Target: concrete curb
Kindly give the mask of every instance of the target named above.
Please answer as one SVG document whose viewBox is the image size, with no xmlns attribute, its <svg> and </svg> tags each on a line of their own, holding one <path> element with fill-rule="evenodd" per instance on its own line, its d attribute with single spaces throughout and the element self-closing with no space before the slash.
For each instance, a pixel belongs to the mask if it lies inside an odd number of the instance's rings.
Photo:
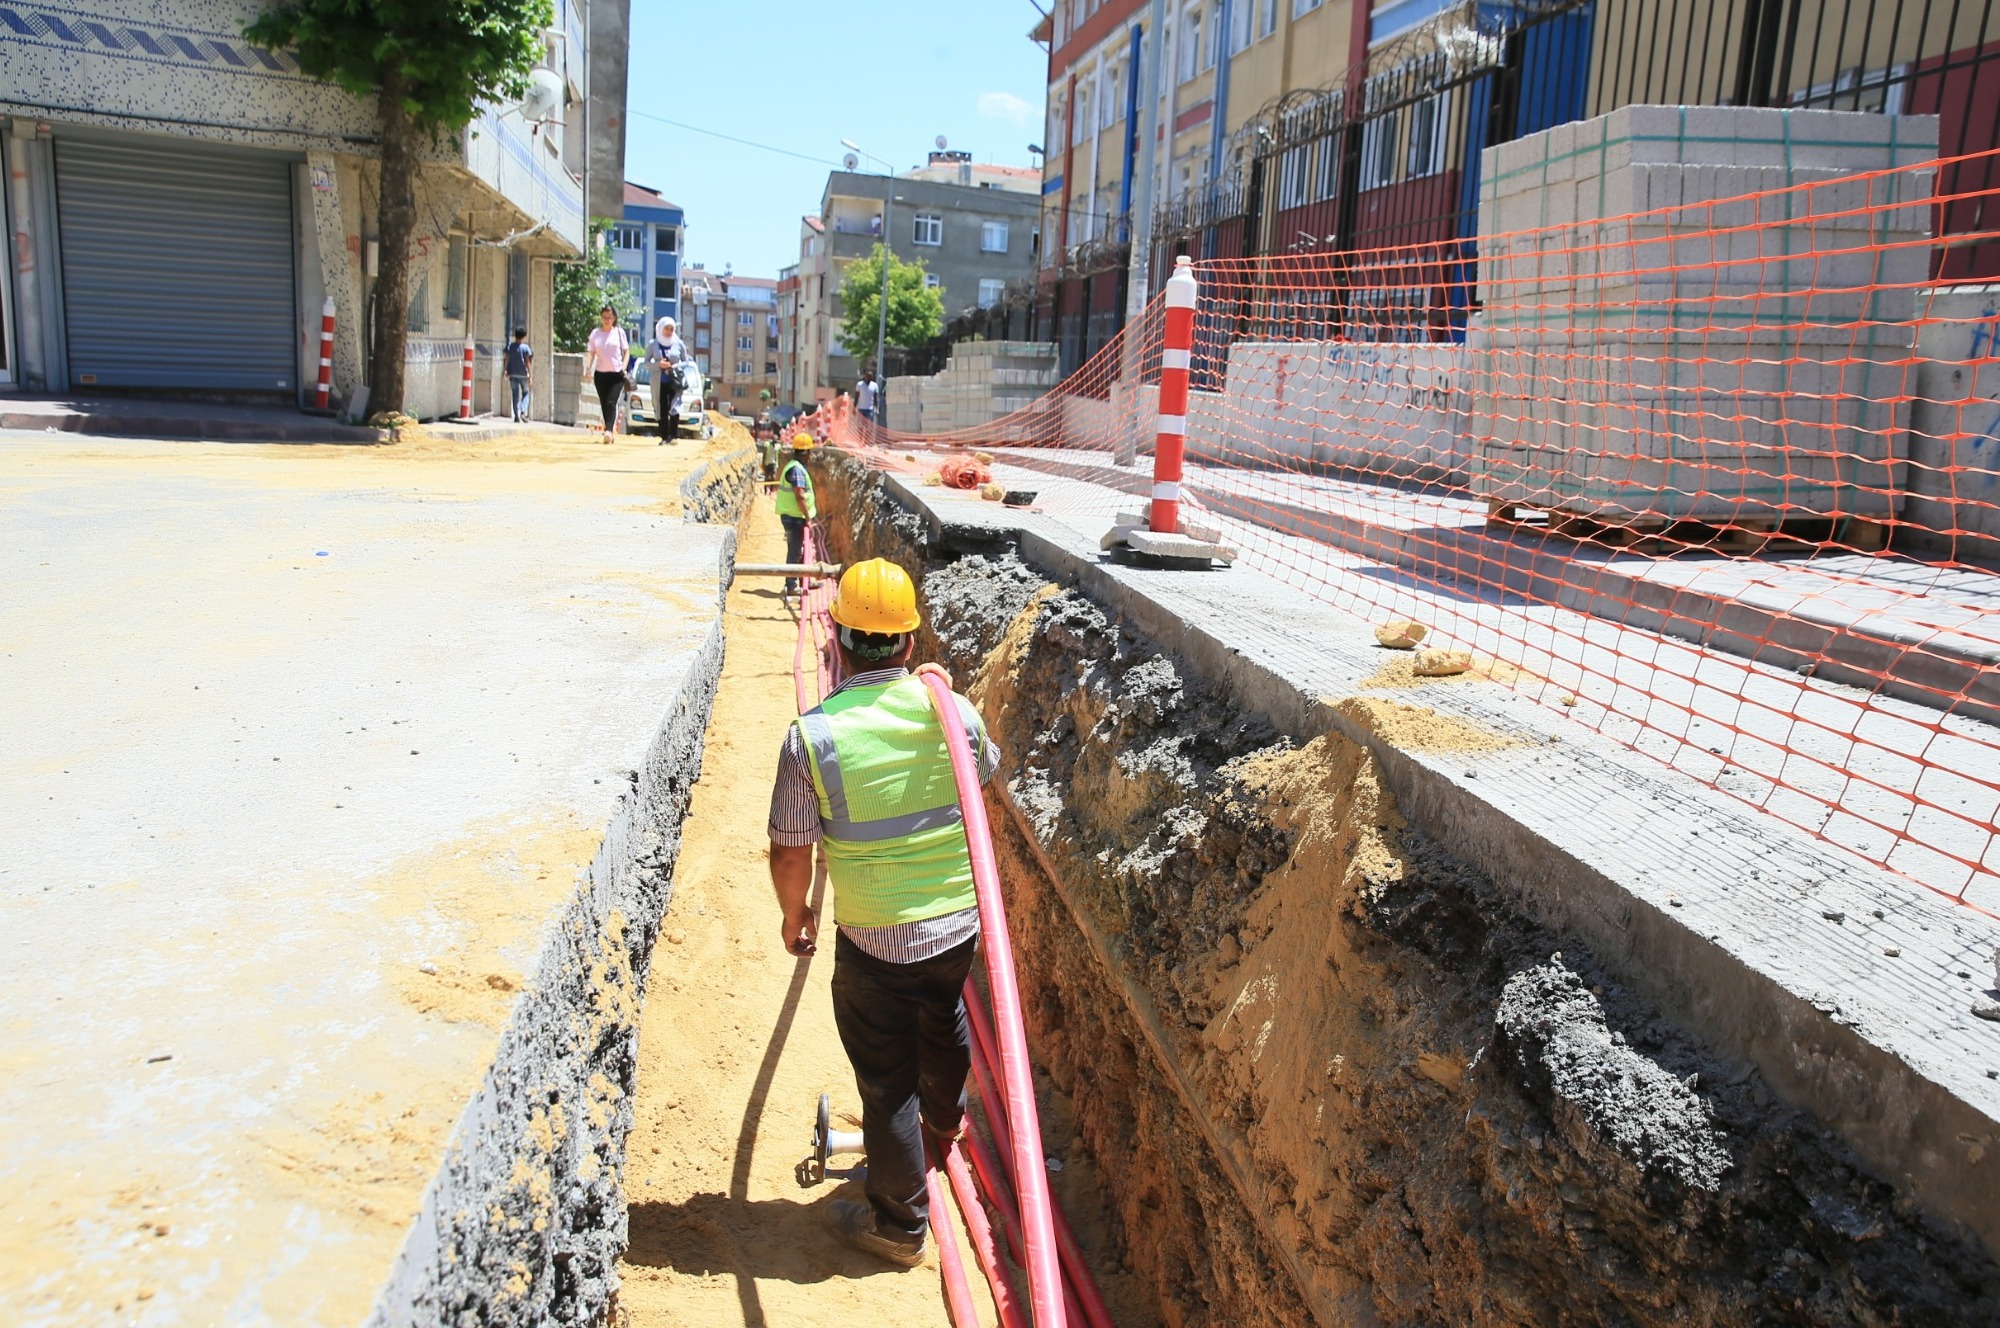
<svg viewBox="0 0 2000 1328">
<path fill-rule="evenodd" d="M 459 425 L 433 422 L 428 424 L 420 423 L 412 431 L 425 441 L 476 444 L 514 441 L 537 442 L 576 442 L 595 441 L 596 431 L 582 428 L 554 425 L 530 428 L 499 424 Z"/>
<path fill-rule="evenodd" d="M 739 521 L 750 498 L 755 475 L 755 448 L 745 448 L 703 464 L 684 478 L 680 486 L 684 520 L 692 522 L 734 525 Z"/>
<path fill-rule="evenodd" d="M 0 411 L 0 428 L 32 432 L 55 432 L 125 437 L 297 443 L 379 444 L 389 440 L 388 431 L 308 419 L 267 423 L 243 420 L 204 420 L 178 416 L 144 416 L 97 412 L 77 412 L 55 415 Z"/>
<path fill-rule="evenodd" d="M 1815 667 L 1815 676 L 1936 708 L 1939 694 L 1962 697 L 1949 712 L 2000 724 L 2000 661 L 1935 640 L 1904 640 L 1771 610 L 1739 600 L 1628 576 L 1611 565 L 1571 559 L 1538 546 L 1533 536 L 1495 538 L 1476 530 L 1400 529 L 1262 498 L 1252 498 L 1190 482 L 1183 485 L 1212 512 L 1283 534 L 1308 539 L 1445 581 L 1466 580 L 1618 624 L 1656 632 L 1782 668 Z M 1006 463 L 1143 496 L 1151 495 L 1150 475 L 1011 452 Z"/>
<path fill-rule="evenodd" d="M 1010 544 L 1030 566 L 1115 611 L 1302 744 L 1331 729 L 1371 749 L 1407 819 L 1516 897 L 1525 913 L 1589 946 L 1604 966 L 1722 1054 L 1754 1063 L 1778 1095 L 1842 1136 L 1879 1175 L 1940 1220 L 1964 1227 L 1989 1250 L 2000 1250 L 2000 1212 L 1973 1158 L 2000 1147 L 2000 1056 L 2000 1027 L 1971 1017 L 1967 1007 L 1989 980 L 2000 927 L 1595 737 L 1552 727 L 1550 716 L 1496 685 L 1372 690 L 1367 695 L 1419 704 L 1517 740 L 1502 750 L 1463 753 L 1407 752 L 1338 708 L 1381 663 L 1367 625 L 1249 572 L 1152 572 L 1105 563 L 1089 540 L 1057 522 L 984 504 L 945 504 L 899 476 L 879 479 L 894 502 L 925 521 L 933 543 L 986 552 Z"/>
<path fill-rule="evenodd" d="M 629 1239 L 622 1159 L 632 1121 L 640 1009 L 658 928 L 670 901 L 686 809 L 699 773 L 725 649 L 724 625 L 718 616 L 654 735 L 641 770 L 631 771 L 596 855 L 568 904 L 546 927 L 535 963 L 482 1084 L 454 1128 L 450 1147 L 367 1322 L 373 1328 L 466 1322 L 530 1327 L 600 1324 L 616 1287 L 616 1265 Z M 545 1177 L 554 1215 L 542 1222 L 518 1177 Z M 722 567 L 733 563 L 734 532 L 723 539 Z M 532 1298 L 510 1290 L 526 1269 Z M 534 1142 L 560 1119 L 547 1153 Z"/>
</svg>

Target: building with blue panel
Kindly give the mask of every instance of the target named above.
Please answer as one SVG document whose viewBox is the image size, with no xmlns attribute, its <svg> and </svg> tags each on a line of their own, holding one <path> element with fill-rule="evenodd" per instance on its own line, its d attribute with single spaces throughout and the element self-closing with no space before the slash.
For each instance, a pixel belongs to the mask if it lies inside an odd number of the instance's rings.
<svg viewBox="0 0 2000 1328">
<path fill-rule="evenodd" d="M 650 188 L 627 181 L 624 186 L 624 202 L 618 223 L 611 228 L 610 239 L 617 273 L 634 294 L 642 314 L 638 327 L 631 329 L 636 339 L 648 335 L 660 317 L 671 317 L 681 324 L 680 257 L 684 247 L 685 220 L 682 209 Z"/>
</svg>

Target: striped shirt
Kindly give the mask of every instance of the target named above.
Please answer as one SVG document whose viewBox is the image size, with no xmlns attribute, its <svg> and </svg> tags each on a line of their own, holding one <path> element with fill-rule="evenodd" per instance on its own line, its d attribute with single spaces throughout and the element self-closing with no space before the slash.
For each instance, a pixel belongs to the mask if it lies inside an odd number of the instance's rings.
<svg viewBox="0 0 2000 1328">
<path fill-rule="evenodd" d="M 769 817 L 769 837 L 775 845 L 801 848 L 821 841 L 823 829 L 804 742 L 796 725 L 789 727 L 781 752 Z M 916 963 L 950 949 L 979 934 L 977 907 L 932 918 L 874 928 L 841 927 L 840 931 L 871 957 L 894 963 Z M 875 686 L 910 676 L 906 668 L 894 667 L 857 673 L 835 688 L 835 693 L 852 688 Z M 1000 750 L 990 737 L 984 738 L 976 755 L 980 781 L 991 779 L 999 764 Z"/>
</svg>

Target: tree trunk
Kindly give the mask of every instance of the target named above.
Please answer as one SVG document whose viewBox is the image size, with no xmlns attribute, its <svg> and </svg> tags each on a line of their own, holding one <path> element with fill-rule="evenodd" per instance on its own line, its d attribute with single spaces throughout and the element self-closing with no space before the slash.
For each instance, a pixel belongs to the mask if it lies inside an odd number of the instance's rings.
<svg viewBox="0 0 2000 1328">
<path fill-rule="evenodd" d="M 392 71 L 385 78 L 380 95 L 381 151 L 379 166 L 379 262 L 374 301 L 374 341 L 370 375 L 370 412 L 401 411 L 404 405 L 406 350 L 410 293 L 409 266 L 416 220 L 415 190 L 420 132 L 403 105 L 404 87 L 400 75 Z"/>
</svg>

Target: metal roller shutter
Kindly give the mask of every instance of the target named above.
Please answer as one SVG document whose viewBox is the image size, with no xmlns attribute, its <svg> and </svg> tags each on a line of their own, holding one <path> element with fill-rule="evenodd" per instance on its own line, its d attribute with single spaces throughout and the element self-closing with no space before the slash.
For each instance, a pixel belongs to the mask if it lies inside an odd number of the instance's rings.
<svg viewBox="0 0 2000 1328">
<path fill-rule="evenodd" d="M 56 136 L 56 187 L 70 374 L 78 387 L 222 390 L 293 394 L 296 376 L 292 178 L 290 164 L 281 154 L 135 137 L 119 140 Z"/>
</svg>

